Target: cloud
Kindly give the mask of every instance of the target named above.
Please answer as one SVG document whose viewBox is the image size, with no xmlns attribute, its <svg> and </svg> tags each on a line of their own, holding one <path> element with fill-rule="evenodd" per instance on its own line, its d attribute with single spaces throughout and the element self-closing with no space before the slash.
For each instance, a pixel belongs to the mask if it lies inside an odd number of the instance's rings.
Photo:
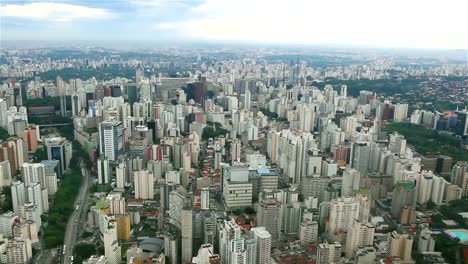
<svg viewBox="0 0 468 264">
<path fill-rule="evenodd" d="M 0 6 L 0 16 L 26 19 L 56 21 L 60 22 L 69 21 L 80 19 L 108 19 L 114 17 L 114 14 L 107 10 L 102 8 L 95 8 L 78 5 L 52 2 L 33 2 L 35 3 L 22 4 L 9 4 Z"/>
<path fill-rule="evenodd" d="M 467 21 L 465 12 L 468 8 L 468 2 L 461 0 L 448 0 L 443 3 L 437 0 L 395 0 L 389 3 L 372 0 L 329 0 L 325 1 L 313 0 L 206 0 L 205 2 L 192 8 L 188 16 L 176 21 L 159 21 L 154 27 L 161 30 L 165 29 L 178 32 L 181 36 L 206 40 L 296 44 L 330 44 L 366 46 L 397 47 L 442 48 L 468 48 L 468 37 L 465 26 Z"/>
</svg>

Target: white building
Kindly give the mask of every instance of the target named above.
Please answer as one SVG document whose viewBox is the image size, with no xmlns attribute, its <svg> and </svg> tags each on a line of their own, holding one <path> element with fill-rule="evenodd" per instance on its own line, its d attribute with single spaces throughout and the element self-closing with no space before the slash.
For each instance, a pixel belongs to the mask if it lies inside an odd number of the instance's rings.
<svg viewBox="0 0 468 264">
<path fill-rule="evenodd" d="M 11 190 L 12 196 L 13 210 L 16 214 L 20 212 L 20 207 L 25 204 L 26 198 L 26 194 L 24 185 L 21 181 L 17 181 L 12 183 Z"/>
<path fill-rule="evenodd" d="M 124 154 L 123 131 L 123 126 L 121 122 L 117 121 L 104 121 L 99 124 L 99 140 L 100 154 L 105 156 L 111 161 L 115 161 Z"/>
<path fill-rule="evenodd" d="M 255 227 L 257 228 L 252 228 L 251 231 L 253 233 L 253 237 L 256 243 L 257 247 L 256 249 L 257 253 L 256 260 L 254 263 L 264 264 L 268 264 L 271 263 L 271 254 L 272 238 L 270 234 L 265 228 L 266 227 Z"/>
<path fill-rule="evenodd" d="M 312 243 L 316 243 L 318 238 L 318 223 L 309 219 L 304 219 L 304 220 L 301 224 L 299 237 L 302 245 L 304 246 L 308 245 Z"/>
<path fill-rule="evenodd" d="M 151 171 L 145 170 L 141 170 L 143 171 L 134 171 L 134 184 L 135 198 L 137 199 L 141 198 L 142 199 L 147 199 L 151 200 L 154 199 L 154 184 L 153 175 Z"/>
<path fill-rule="evenodd" d="M 369 223 L 363 223 L 356 221 L 347 229 L 346 244 L 345 252 L 348 258 L 353 258 L 355 254 L 356 249 L 361 246 L 366 246 L 373 245 L 374 235 L 375 229 L 373 225 Z"/>
</svg>

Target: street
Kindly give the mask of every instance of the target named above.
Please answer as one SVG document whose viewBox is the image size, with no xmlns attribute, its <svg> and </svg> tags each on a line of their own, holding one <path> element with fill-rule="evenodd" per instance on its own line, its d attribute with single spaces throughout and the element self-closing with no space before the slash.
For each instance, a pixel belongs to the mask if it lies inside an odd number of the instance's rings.
<svg viewBox="0 0 468 264">
<path fill-rule="evenodd" d="M 77 205 L 79 210 L 75 210 L 69 218 L 67 225 L 64 241 L 64 245 L 66 245 L 65 253 L 63 254 L 62 263 L 66 264 L 71 263 L 70 257 L 73 256 L 73 249 L 77 241 L 78 225 L 84 207 L 86 203 L 86 199 L 88 194 L 89 180 L 90 182 L 89 171 L 82 166 L 81 171 L 82 169 L 82 174 L 84 178 L 83 184 L 81 185 L 79 193 L 75 200 L 74 205 L 75 209 Z"/>
</svg>

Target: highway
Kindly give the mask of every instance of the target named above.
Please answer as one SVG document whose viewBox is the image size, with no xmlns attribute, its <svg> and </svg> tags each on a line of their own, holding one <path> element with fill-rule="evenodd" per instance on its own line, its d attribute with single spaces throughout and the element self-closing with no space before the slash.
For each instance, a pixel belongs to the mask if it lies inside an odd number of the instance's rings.
<svg viewBox="0 0 468 264">
<path fill-rule="evenodd" d="M 81 170 L 82 170 L 82 174 L 84 178 L 82 183 L 78 194 L 74 203 L 74 209 L 78 206 L 78 210 L 75 210 L 69 218 L 66 229 L 64 244 L 66 247 L 65 254 L 62 255 L 62 263 L 67 264 L 73 263 L 70 261 L 70 257 L 73 256 L 73 249 L 77 241 L 78 226 L 82 213 L 83 209 L 86 204 L 89 186 L 90 179 L 89 175 L 89 171 L 82 165 Z"/>
</svg>

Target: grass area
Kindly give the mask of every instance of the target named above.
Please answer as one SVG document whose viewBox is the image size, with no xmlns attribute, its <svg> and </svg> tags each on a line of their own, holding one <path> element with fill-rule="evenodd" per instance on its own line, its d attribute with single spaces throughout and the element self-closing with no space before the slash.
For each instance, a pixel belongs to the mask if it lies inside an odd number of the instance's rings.
<svg viewBox="0 0 468 264">
<path fill-rule="evenodd" d="M 452 157 L 454 161 L 468 160 L 468 151 L 462 148 L 462 144 L 461 140 L 453 136 L 441 133 L 435 130 L 428 129 L 421 126 L 409 123 L 392 123 L 386 126 L 389 134 L 396 131 L 400 134 L 404 135 L 408 143 L 414 146 L 417 152 L 423 155 L 434 154 L 440 154 Z"/>
</svg>

